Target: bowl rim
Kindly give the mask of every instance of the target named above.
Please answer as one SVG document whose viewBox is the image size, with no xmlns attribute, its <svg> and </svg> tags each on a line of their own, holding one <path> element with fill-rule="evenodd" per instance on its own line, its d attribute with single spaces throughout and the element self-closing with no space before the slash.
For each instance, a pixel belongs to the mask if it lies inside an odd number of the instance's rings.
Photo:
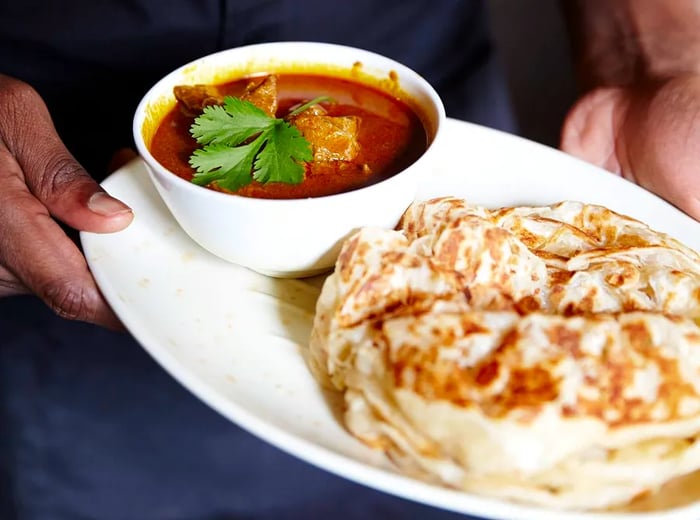
<svg viewBox="0 0 700 520">
<path fill-rule="evenodd" d="M 301 202 L 307 204 L 312 202 L 316 204 L 333 203 L 340 198 L 360 198 L 369 190 L 374 190 L 400 181 L 404 174 L 414 170 L 417 164 L 425 162 L 425 158 L 430 156 L 443 132 L 446 119 L 446 111 L 441 97 L 432 85 L 420 74 L 397 60 L 370 50 L 348 45 L 300 40 L 287 40 L 252 44 L 225 49 L 198 57 L 170 71 L 154 83 L 142 97 L 135 110 L 132 122 L 133 137 L 138 153 L 149 167 L 149 172 L 166 177 L 182 189 L 190 191 L 210 200 L 235 200 L 239 203 L 262 205 L 297 205 Z M 185 70 L 195 67 L 205 60 L 217 59 L 228 54 L 254 51 L 258 49 L 266 50 L 289 45 L 312 48 L 341 49 L 355 52 L 390 64 L 400 77 L 410 76 L 427 94 L 433 105 L 432 109 L 438 114 L 434 122 L 434 134 L 427 144 L 425 151 L 412 163 L 392 176 L 370 185 L 343 192 L 315 197 L 283 199 L 248 197 L 231 193 L 225 193 L 192 183 L 171 172 L 155 159 L 146 145 L 143 136 L 142 129 L 148 104 L 153 101 L 154 94 L 161 89 L 163 84 L 173 80 Z M 333 60 L 323 60 L 319 59 L 317 63 L 332 62 Z"/>
</svg>

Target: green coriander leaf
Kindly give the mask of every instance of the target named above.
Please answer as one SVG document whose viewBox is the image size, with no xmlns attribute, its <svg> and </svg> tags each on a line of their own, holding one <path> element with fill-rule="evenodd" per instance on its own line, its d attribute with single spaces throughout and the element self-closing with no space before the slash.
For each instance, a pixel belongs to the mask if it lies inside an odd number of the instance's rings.
<svg viewBox="0 0 700 520">
<path fill-rule="evenodd" d="M 304 177 L 304 168 L 299 161 L 311 161 L 313 157 L 310 145 L 298 129 L 282 120 L 277 120 L 275 126 L 268 132 L 266 144 L 255 160 L 254 179 L 262 183 L 271 182 L 281 182 L 295 184 L 302 182 Z"/>
<path fill-rule="evenodd" d="M 214 182 L 220 187 L 228 190 L 235 191 L 251 182 L 251 172 L 255 158 L 266 139 L 264 133 L 247 145 L 235 147 L 228 146 L 224 144 L 212 144 L 194 152 L 190 159 L 190 164 L 197 170 L 191 182 L 205 186 Z"/>
<path fill-rule="evenodd" d="M 311 146 L 298 129 L 281 119 L 271 117 L 250 102 L 227 96 L 224 100 L 224 105 L 206 107 L 201 115 L 195 119 L 190 131 L 193 136 L 203 147 L 191 155 L 190 164 L 196 171 L 191 182 L 204 186 L 214 183 L 224 189 L 235 191 L 251 182 L 253 178 L 262 183 L 268 182 L 301 183 L 304 177 L 303 161 L 311 161 L 313 157 Z"/>
<path fill-rule="evenodd" d="M 231 146 L 237 146 L 250 138 L 274 125 L 276 119 L 269 116 L 262 110 L 251 103 L 231 96 L 225 96 L 223 106 L 214 105 L 205 107 L 202 114 L 196 118 L 190 130 L 191 133 L 198 143 L 205 145 L 210 144 L 225 144 Z"/>
</svg>

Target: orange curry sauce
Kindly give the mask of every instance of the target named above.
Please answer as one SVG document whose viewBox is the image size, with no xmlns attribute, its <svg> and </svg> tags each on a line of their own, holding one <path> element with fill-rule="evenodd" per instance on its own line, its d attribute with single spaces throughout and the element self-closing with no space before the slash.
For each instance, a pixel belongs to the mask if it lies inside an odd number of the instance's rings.
<svg viewBox="0 0 700 520">
<path fill-rule="evenodd" d="M 344 192 L 373 184 L 394 175 L 418 159 L 428 146 L 426 132 L 419 118 L 407 104 L 373 87 L 329 76 L 297 74 L 278 74 L 279 109 L 276 117 L 284 117 L 294 105 L 323 95 L 332 97 L 335 103 L 322 103 L 330 116 L 360 115 L 359 136 L 360 151 L 356 159 L 357 164 L 341 162 L 305 165 L 305 178 L 299 185 L 271 182 L 263 184 L 254 181 L 238 190 L 235 194 L 252 197 L 284 199 L 314 197 Z M 194 118 L 186 116 L 177 104 L 163 119 L 152 140 L 150 151 L 163 166 L 186 180 L 191 180 L 194 172 L 188 161 L 191 154 L 199 146 L 189 133 Z M 239 96 L 248 82 L 248 78 L 218 86 L 228 95 Z"/>
</svg>

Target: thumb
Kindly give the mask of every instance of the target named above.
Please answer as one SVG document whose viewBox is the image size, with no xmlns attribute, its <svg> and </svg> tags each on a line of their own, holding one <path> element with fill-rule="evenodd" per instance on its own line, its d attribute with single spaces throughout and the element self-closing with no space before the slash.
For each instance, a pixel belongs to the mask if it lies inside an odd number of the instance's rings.
<svg viewBox="0 0 700 520">
<path fill-rule="evenodd" d="M 700 75 L 689 74 L 676 77 L 654 84 L 633 98 L 624 124 L 617 138 L 625 144 L 619 148 L 624 151 L 623 175 L 662 197 L 696 219 L 700 221 L 700 170 L 698 148 L 700 141 Z"/>
<path fill-rule="evenodd" d="M 47 108 L 38 93 L 27 84 L 0 75 L 0 107 L 4 108 L 0 122 L 0 136 L 10 152 L 19 164 L 25 177 L 24 181 L 36 198 L 44 204 L 53 216 L 74 229 L 95 232 L 112 232 L 125 228 L 134 217 L 128 206 L 107 194 L 83 168 L 66 148 L 57 134 Z"/>
<path fill-rule="evenodd" d="M 620 174 L 622 169 L 616 149 L 616 137 L 624 121 L 625 99 L 621 90 L 617 88 L 601 88 L 592 91 L 582 97 L 572 108 L 565 119 L 562 129 L 560 147 L 563 151 L 614 173 Z"/>
</svg>

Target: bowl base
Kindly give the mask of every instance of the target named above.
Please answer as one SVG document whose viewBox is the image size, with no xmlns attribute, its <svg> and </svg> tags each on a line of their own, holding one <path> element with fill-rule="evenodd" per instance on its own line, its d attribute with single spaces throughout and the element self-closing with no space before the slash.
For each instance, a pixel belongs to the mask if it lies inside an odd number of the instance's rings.
<svg viewBox="0 0 700 520">
<path fill-rule="evenodd" d="M 286 279 L 303 278 L 308 278 L 319 275 L 329 273 L 333 270 L 333 266 L 306 270 L 292 271 L 279 271 L 248 268 L 258 273 L 269 277 Z"/>
</svg>

